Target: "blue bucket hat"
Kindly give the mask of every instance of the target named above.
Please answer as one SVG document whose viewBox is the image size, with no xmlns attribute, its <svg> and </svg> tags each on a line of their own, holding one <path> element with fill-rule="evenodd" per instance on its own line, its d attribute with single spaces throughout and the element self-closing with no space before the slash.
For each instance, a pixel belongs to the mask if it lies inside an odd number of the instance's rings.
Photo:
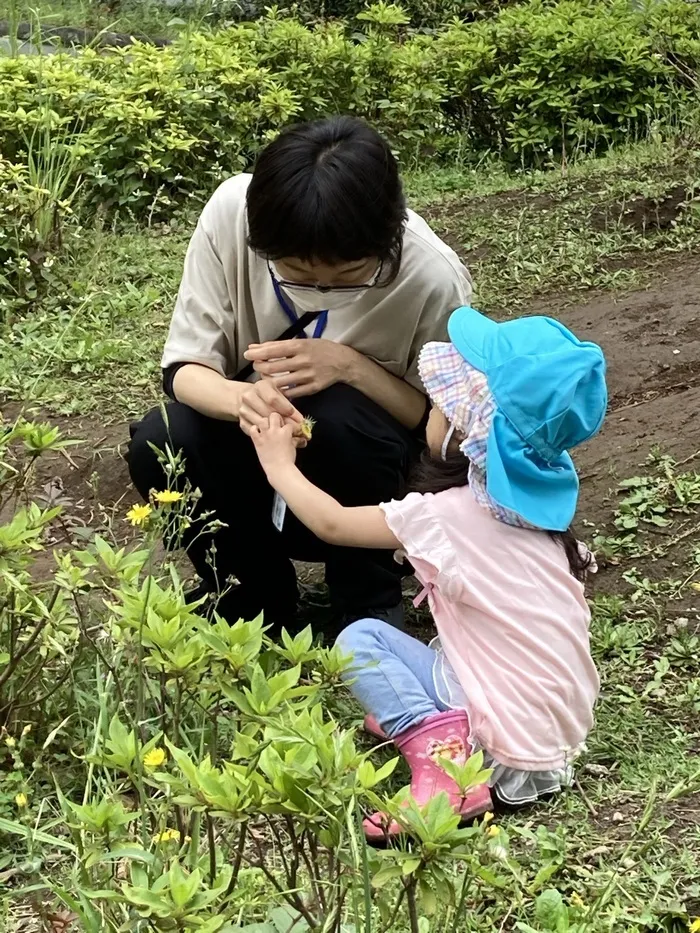
<svg viewBox="0 0 700 933">
<path fill-rule="evenodd" d="M 572 522 L 577 506 L 579 483 L 573 462 L 567 451 L 593 437 L 601 428 L 607 407 L 606 366 L 602 350 L 594 343 L 581 341 L 559 322 L 543 316 L 527 317 L 501 323 L 493 322 L 472 308 L 464 307 L 453 312 L 448 325 L 450 340 L 467 363 L 485 375 L 495 403 L 495 408 L 487 441 L 486 476 L 488 494 L 501 506 L 516 513 L 531 525 L 553 531 L 565 531 Z"/>
</svg>

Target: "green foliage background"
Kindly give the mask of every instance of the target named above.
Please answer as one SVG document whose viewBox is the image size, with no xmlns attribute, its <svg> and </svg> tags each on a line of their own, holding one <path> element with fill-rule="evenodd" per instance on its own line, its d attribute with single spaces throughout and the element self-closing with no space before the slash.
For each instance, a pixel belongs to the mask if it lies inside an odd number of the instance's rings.
<svg viewBox="0 0 700 933">
<path fill-rule="evenodd" d="M 143 45 L 115 51 L 85 50 L 76 55 L 6 57 L 0 60 L 0 153 L 12 163 L 26 160 L 27 138 L 48 109 L 53 132 L 64 135 L 77 154 L 86 192 L 94 199 L 144 212 L 159 193 L 175 197 L 199 188 L 210 189 L 218 178 L 250 167 L 258 148 L 285 124 L 338 112 L 357 113 L 386 133 L 404 161 L 420 163 L 491 151 L 519 164 L 539 164 L 551 153 L 597 150 L 644 131 L 652 121 L 668 118 L 695 89 L 694 78 L 700 58 L 700 12 L 692 5 L 672 0 L 635 11 L 623 0 L 610 3 L 569 0 L 554 4 L 531 0 L 480 22 L 452 22 L 432 35 L 410 32 L 402 8 L 380 2 L 360 16 L 360 23 L 326 22 L 308 26 L 271 11 L 265 18 L 213 33 L 190 33 L 165 50 Z"/>
</svg>

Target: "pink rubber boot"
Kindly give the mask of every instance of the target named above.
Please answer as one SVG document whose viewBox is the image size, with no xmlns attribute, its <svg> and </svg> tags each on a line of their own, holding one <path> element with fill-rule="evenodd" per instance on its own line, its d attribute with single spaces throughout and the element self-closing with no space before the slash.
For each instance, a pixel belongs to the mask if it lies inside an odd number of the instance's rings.
<svg viewBox="0 0 700 933">
<path fill-rule="evenodd" d="M 388 740 L 388 737 L 374 716 L 370 715 L 367 715 L 364 720 L 364 728 L 366 732 L 378 739 L 383 740 Z"/>
<path fill-rule="evenodd" d="M 469 740 L 470 727 L 467 713 L 461 709 L 435 715 L 393 739 L 411 769 L 411 794 L 418 804 L 423 805 L 442 791 L 446 791 L 455 810 L 466 821 L 492 809 L 491 793 L 487 785 L 481 785 L 468 792 L 463 799 L 456 784 L 439 765 L 441 756 L 460 764 L 464 764 L 474 752 Z M 388 822 L 387 814 L 377 813 L 362 822 L 366 836 L 369 842 L 385 842 L 400 835 L 403 831 L 396 821 Z"/>
</svg>

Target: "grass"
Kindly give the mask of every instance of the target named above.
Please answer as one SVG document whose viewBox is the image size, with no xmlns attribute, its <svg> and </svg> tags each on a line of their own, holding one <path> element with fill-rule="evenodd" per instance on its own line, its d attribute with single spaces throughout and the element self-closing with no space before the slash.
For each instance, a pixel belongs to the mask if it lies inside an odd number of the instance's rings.
<svg viewBox="0 0 700 933">
<path fill-rule="evenodd" d="M 128 35 L 145 36 L 156 38 L 175 38 L 182 28 L 202 28 L 212 21 L 217 4 L 214 0 L 195 0 L 191 3 L 169 5 L 159 0 L 106 0 L 99 2 L 92 0 L 0 0 L 0 20 L 15 22 L 42 23 L 42 29 L 56 27 L 69 27 L 111 31 Z M 230 3 L 228 8 L 235 12 L 235 3 Z"/>
<path fill-rule="evenodd" d="M 128 417 L 143 411 L 144 406 L 160 397 L 158 363 L 176 293 L 188 238 L 187 232 L 170 228 L 148 231 L 129 230 L 113 233 L 97 227 L 77 232 L 73 243 L 68 245 L 68 259 L 58 263 L 50 293 L 27 318 L 15 321 L 0 338 L 0 392 L 7 398 L 29 399 L 64 415 L 99 412 L 107 418 Z"/>
</svg>

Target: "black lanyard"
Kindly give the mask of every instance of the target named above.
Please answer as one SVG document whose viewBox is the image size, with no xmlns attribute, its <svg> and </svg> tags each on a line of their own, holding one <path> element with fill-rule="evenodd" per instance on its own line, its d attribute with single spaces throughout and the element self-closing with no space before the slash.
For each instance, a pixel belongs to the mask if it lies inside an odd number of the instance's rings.
<svg viewBox="0 0 700 933">
<path fill-rule="evenodd" d="M 279 284 L 271 271 L 270 273 L 273 286 L 278 302 L 293 325 L 297 322 L 298 317 L 294 309 L 289 305 Z M 324 310 L 316 313 L 318 317 L 317 323 L 313 335 L 314 339 L 320 338 L 325 330 L 327 324 L 328 314 L 328 310 Z M 302 329 L 301 336 L 306 336 Z"/>
</svg>

